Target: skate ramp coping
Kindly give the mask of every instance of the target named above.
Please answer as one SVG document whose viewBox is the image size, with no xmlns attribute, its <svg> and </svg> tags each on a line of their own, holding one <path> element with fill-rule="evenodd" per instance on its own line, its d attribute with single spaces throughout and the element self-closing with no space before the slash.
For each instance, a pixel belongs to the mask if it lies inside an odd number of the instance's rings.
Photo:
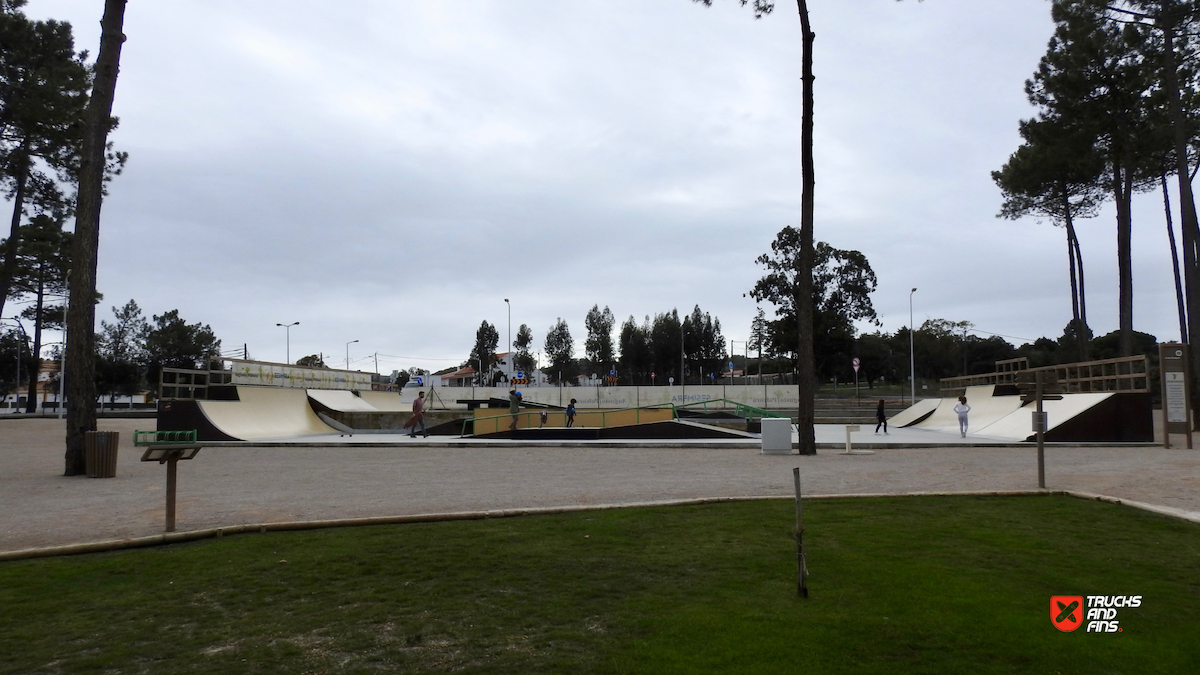
<svg viewBox="0 0 1200 675">
<path fill-rule="evenodd" d="M 336 430 L 321 421 L 311 407 L 307 390 L 296 389 L 237 386 L 238 401 L 219 401 L 215 400 L 197 401 L 200 409 L 215 428 L 231 437 L 242 440 L 248 440 L 328 434 L 338 434 Z"/>
</svg>

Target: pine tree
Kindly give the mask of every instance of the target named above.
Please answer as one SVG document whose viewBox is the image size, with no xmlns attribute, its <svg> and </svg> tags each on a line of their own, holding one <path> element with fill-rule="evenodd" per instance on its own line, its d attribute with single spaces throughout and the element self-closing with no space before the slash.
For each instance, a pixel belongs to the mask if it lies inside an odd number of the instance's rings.
<svg viewBox="0 0 1200 675">
<path fill-rule="evenodd" d="M 24 1 L 6 3 L 0 12 L 0 178 L 13 204 L 8 244 L 0 269 L 0 315 L 4 308 L 17 267 L 24 215 L 30 207 L 39 212 L 64 212 L 68 207 L 60 183 L 74 183 L 88 90 L 90 83 L 84 54 L 76 54 L 70 23 L 54 21 L 31 21 L 19 10 Z"/>
</svg>

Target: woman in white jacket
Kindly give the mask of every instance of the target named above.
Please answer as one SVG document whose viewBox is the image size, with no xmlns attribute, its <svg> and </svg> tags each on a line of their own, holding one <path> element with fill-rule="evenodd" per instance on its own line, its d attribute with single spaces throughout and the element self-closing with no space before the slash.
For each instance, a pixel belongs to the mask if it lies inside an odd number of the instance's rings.
<svg viewBox="0 0 1200 675">
<path fill-rule="evenodd" d="M 968 414 L 971 409 L 967 402 L 966 396 L 960 396 L 958 400 L 959 402 L 954 406 L 954 410 L 957 414 L 959 423 L 961 436 L 965 438 L 967 434 L 968 426 Z"/>
</svg>

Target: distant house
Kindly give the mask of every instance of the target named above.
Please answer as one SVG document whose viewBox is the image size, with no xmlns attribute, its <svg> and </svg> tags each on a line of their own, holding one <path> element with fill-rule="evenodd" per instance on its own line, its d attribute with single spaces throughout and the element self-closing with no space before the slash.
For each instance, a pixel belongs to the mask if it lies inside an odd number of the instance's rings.
<svg viewBox="0 0 1200 675">
<path fill-rule="evenodd" d="M 434 386 L 459 387 L 481 386 L 508 386 L 518 373 L 513 362 L 514 352 L 496 353 L 490 371 L 486 374 L 485 382 L 481 385 L 477 378 L 478 370 L 476 364 L 438 372 L 431 376 Z M 519 371 L 529 383 L 546 384 L 547 380 L 540 370 L 531 373 Z"/>
<path fill-rule="evenodd" d="M 468 387 L 473 386 L 477 371 L 475 367 L 469 365 L 444 374 L 440 374 L 440 386 L 453 387 Z"/>
</svg>

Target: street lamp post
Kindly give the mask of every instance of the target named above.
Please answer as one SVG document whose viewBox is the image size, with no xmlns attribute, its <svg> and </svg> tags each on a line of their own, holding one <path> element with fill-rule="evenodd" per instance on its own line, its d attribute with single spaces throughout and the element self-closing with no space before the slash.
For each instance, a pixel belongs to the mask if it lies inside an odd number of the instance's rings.
<svg viewBox="0 0 1200 675">
<path fill-rule="evenodd" d="M 510 352 L 510 360 L 511 358 L 512 341 L 511 338 L 511 304 L 509 299 L 505 297 L 504 302 L 506 303 L 508 314 L 508 322 L 507 331 L 508 329 L 506 351 Z"/>
<path fill-rule="evenodd" d="M 286 363 L 290 366 L 290 327 L 298 325 L 299 321 L 287 324 L 277 323 L 276 326 L 285 328 L 286 352 Z"/>
<path fill-rule="evenodd" d="M 350 370 L 349 347 L 350 344 L 358 343 L 359 341 L 358 339 L 346 342 L 346 370 Z"/>
<path fill-rule="evenodd" d="M 913 314 L 913 294 L 918 290 L 915 287 L 910 290 L 910 322 L 909 326 L 910 332 L 910 404 L 915 404 L 915 362 L 914 339 Z"/>
</svg>

